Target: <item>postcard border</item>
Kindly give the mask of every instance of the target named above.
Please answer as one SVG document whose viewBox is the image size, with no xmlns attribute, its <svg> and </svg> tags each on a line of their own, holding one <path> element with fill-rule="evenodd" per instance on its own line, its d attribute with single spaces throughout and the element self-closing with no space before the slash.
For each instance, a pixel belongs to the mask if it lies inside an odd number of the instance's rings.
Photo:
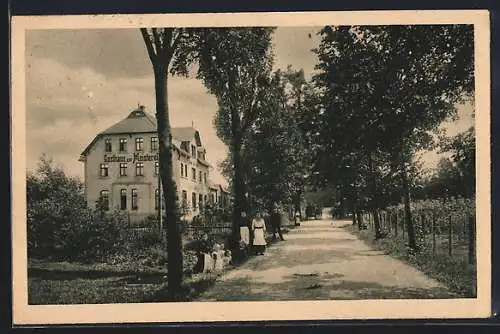
<svg viewBox="0 0 500 334">
<path fill-rule="evenodd" d="M 12 87 L 11 116 L 12 197 L 13 315 L 13 324 L 126 323 L 241 321 L 285 320 L 382 319 L 483 318 L 491 316 L 491 251 L 490 98 L 490 24 L 488 10 L 410 10 L 406 11 L 305 12 L 279 13 L 164 14 L 136 15 L 81 15 L 12 17 L 11 46 L 11 79 Z M 476 158 L 477 202 L 476 219 L 482 223 L 477 225 L 477 252 L 478 270 L 477 299 L 426 300 L 384 300 L 233 302 L 148 303 L 134 304 L 60 305 L 27 305 L 26 195 L 25 80 L 25 30 L 30 29 L 136 28 L 142 26 L 317 26 L 327 24 L 432 24 L 458 23 L 474 25 L 476 71 L 475 75 L 476 93 L 476 128 L 477 143 Z M 268 312 L 268 307 L 273 308 L 274 312 Z"/>
</svg>

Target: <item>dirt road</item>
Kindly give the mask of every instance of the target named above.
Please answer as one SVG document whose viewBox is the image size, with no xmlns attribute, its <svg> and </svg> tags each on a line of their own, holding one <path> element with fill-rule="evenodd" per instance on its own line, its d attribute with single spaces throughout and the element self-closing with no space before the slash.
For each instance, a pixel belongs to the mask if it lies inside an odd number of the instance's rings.
<svg viewBox="0 0 500 334">
<path fill-rule="evenodd" d="M 379 251 L 373 249 L 343 228 L 349 221 L 318 220 L 303 222 L 299 228 L 292 230 L 285 236 L 286 240 L 277 243 L 268 248 L 265 255 L 253 258 L 239 268 L 229 271 L 219 279 L 213 288 L 202 294 L 198 300 L 202 301 L 299 300 L 341 299 L 448 298 L 456 297 L 443 286 L 416 269 Z"/>
</svg>

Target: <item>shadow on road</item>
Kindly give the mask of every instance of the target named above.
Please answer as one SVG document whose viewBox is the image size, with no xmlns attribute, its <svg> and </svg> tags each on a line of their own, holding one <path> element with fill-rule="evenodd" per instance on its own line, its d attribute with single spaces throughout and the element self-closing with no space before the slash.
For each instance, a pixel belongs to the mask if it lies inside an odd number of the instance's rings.
<svg viewBox="0 0 500 334">
<path fill-rule="evenodd" d="M 28 277 L 31 279 L 40 279 L 52 281 L 63 281 L 79 279 L 97 279 L 126 277 L 122 280 L 130 279 L 131 280 L 135 279 L 145 281 L 151 281 L 156 279 L 160 279 L 166 274 L 161 272 L 155 272 L 125 271 L 121 272 L 117 271 L 89 270 L 60 270 L 54 269 L 28 268 Z"/>
<path fill-rule="evenodd" d="M 336 300 L 401 299 L 417 299 L 452 298 L 456 296 L 441 288 L 413 288 L 391 287 L 371 282 L 342 280 L 343 275 L 339 273 L 323 273 L 325 274 L 307 276 L 303 275 L 293 275 L 285 277 L 287 282 L 279 283 L 269 283 L 257 285 L 251 282 L 250 278 L 241 278 L 232 280 L 224 284 L 222 292 L 217 285 L 203 295 L 202 301 L 246 301 L 257 300 L 268 301 L 291 300 Z"/>
</svg>

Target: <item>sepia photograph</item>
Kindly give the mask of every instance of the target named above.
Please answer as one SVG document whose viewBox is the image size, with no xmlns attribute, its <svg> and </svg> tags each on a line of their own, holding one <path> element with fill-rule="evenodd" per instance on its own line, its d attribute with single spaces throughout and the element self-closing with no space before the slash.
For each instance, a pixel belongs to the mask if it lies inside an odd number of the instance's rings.
<svg viewBox="0 0 500 334">
<path fill-rule="evenodd" d="M 423 11 L 415 12 L 339 12 L 307 13 L 135 15 L 13 18 L 12 46 L 13 270 L 13 313 L 20 323 L 161 322 L 247 320 L 285 320 L 378 318 L 484 317 L 490 315 L 490 275 L 489 113 L 489 19 L 487 11 Z"/>
</svg>

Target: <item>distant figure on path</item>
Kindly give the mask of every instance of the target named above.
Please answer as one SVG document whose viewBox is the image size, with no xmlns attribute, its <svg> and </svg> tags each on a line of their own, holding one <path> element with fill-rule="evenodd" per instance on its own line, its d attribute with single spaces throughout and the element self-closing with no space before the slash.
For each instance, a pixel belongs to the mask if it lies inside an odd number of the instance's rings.
<svg viewBox="0 0 500 334">
<path fill-rule="evenodd" d="M 276 234 L 278 234 L 281 241 L 285 241 L 284 240 L 281 229 L 281 220 L 282 218 L 279 209 L 278 204 L 274 205 L 273 211 L 270 217 L 272 229 L 273 236 L 273 240 L 277 239 L 276 238 Z"/>
<path fill-rule="evenodd" d="M 295 226 L 300 226 L 300 212 L 298 211 L 296 211 L 295 216 Z"/>
<path fill-rule="evenodd" d="M 259 213 L 258 212 L 252 222 L 253 241 L 253 245 L 255 248 L 257 254 L 260 255 L 264 255 L 264 254 L 266 243 L 265 237 L 266 233 L 266 227 L 265 222 L 261 214 Z"/>
</svg>

